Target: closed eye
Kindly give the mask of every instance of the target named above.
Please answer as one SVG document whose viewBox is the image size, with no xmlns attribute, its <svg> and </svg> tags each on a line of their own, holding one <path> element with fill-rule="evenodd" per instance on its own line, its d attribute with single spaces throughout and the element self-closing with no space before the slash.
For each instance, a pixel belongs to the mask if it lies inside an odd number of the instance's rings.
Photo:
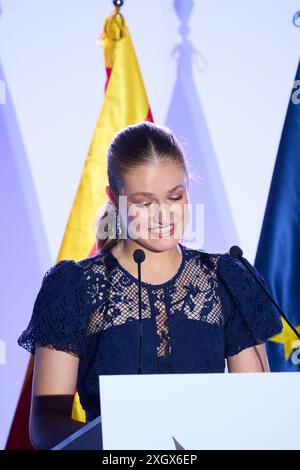
<svg viewBox="0 0 300 470">
<path fill-rule="evenodd" d="M 151 204 L 153 203 L 151 202 L 147 203 L 144 203 L 136 204 L 137 207 L 147 207 Z M 168 198 L 172 201 L 177 201 L 182 199 L 183 197 L 183 195 L 181 195 L 181 196 L 173 198 Z"/>
</svg>

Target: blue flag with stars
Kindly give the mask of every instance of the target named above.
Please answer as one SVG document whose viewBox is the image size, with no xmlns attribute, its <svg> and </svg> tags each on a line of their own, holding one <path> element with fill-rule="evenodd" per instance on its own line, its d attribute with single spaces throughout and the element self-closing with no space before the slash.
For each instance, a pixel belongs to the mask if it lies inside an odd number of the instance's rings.
<svg viewBox="0 0 300 470">
<path fill-rule="evenodd" d="M 293 326 L 300 332 L 300 63 L 299 63 L 289 102 L 273 174 L 264 218 L 254 265 L 262 275 L 269 287 L 271 293 Z M 277 372 L 282 371 L 300 371 L 300 340 L 282 317 L 283 323 L 282 332 L 269 339 L 266 344 L 266 348 L 269 360 L 271 371 Z"/>
</svg>

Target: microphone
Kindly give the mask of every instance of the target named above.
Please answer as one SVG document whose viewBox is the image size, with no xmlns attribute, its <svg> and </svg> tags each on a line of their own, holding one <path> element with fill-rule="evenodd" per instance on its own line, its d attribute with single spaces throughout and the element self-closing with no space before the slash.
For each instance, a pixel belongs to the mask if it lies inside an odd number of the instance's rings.
<svg viewBox="0 0 300 470">
<path fill-rule="evenodd" d="M 299 340 L 300 338 L 300 334 L 296 329 L 290 322 L 278 304 L 275 300 L 271 295 L 263 283 L 258 277 L 249 261 L 243 257 L 243 253 L 242 249 L 238 246 L 232 246 L 229 251 L 230 255 L 237 259 L 241 261 L 242 263 L 254 278 L 266 294 L 273 304 L 278 310 L 289 326 L 294 332 L 298 338 Z"/>
<path fill-rule="evenodd" d="M 139 311 L 139 354 L 137 374 L 141 374 L 143 373 L 142 368 L 142 350 L 143 344 L 142 323 L 142 309 L 141 288 L 141 264 L 145 259 L 145 254 L 143 250 L 141 249 L 136 249 L 133 254 L 134 261 L 138 264 L 138 289 Z"/>
</svg>

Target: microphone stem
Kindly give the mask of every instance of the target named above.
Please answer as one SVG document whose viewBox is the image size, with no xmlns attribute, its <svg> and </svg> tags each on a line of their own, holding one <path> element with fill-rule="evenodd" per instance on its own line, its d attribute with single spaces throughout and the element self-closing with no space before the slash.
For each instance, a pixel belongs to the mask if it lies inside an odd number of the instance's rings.
<svg viewBox="0 0 300 470">
<path fill-rule="evenodd" d="M 278 310 L 289 326 L 293 331 L 299 340 L 300 338 L 300 334 L 296 329 L 290 322 L 278 304 L 275 300 L 270 294 L 262 282 L 253 272 L 251 264 L 244 258 L 241 255 L 239 258 L 240 260 L 246 268 L 247 270 L 251 272 L 251 274 L 254 274 L 256 280 L 262 288 L 272 302 Z"/>
<path fill-rule="evenodd" d="M 139 364 L 137 372 L 138 374 L 142 374 L 142 351 L 143 344 L 142 323 L 142 314 L 141 316 L 142 308 L 141 287 L 141 263 L 139 260 L 138 265 L 138 292 L 139 312 Z"/>
</svg>

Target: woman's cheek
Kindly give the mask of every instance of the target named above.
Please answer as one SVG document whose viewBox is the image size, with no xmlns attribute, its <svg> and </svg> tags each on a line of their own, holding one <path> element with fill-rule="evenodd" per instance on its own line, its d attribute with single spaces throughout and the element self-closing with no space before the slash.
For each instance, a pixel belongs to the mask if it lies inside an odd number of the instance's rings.
<svg viewBox="0 0 300 470">
<path fill-rule="evenodd" d="M 177 203 L 175 207 L 174 208 L 174 220 L 177 222 L 181 222 L 182 224 L 185 219 L 188 211 L 188 207 L 187 203 L 181 202 L 182 203 Z"/>
<path fill-rule="evenodd" d="M 138 238 L 146 234 L 148 234 L 148 216 L 147 211 L 142 211 L 135 208 L 133 210 L 133 208 L 129 211 L 128 220 L 128 227 L 130 235 L 133 239 L 133 237 Z"/>
<path fill-rule="evenodd" d="M 190 220 L 190 205 L 188 200 L 184 206 L 183 211 L 183 230 L 185 230 Z"/>
</svg>

